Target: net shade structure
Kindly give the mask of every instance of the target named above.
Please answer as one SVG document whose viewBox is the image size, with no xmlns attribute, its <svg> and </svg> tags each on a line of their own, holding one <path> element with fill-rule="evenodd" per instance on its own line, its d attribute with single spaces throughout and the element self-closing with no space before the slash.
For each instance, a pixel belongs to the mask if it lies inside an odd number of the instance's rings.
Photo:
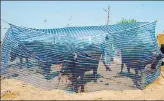
<svg viewBox="0 0 164 101">
<path fill-rule="evenodd" d="M 46 86 L 50 83 L 57 89 L 60 89 L 59 85 L 61 78 L 65 75 L 69 83 L 66 85 L 71 85 L 70 89 L 76 92 L 78 92 L 79 87 L 81 87 L 81 91 L 85 91 L 84 89 L 86 84 L 88 80 L 92 81 L 97 82 L 98 78 L 104 78 L 106 77 L 99 74 L 99 70 L 100 64 L 104 66 L 103 73 L 107 72 L 107 76 L 111 74 L 116 67 L 110 64 L 115 64 L 114 60 L 117 58 L 120 61 L 117 66 L 119 75 L 129 77 L 134 81 L 134 85 L 139 89 L 143 89 L 149 84 L 156 80 L 160 74 L 160 67 L 164 56 L 159 49 L 155 35 L 155 30 L 156 22 L 134 22 L 136 23 L 123 24 L 119 24 L 99 26 L 70 27 L 50 29 L 40 29 L 21 27 L 14 25 L 10 24 L 10 27 L 7 32 L 3 43 L 2 44 L 1 76 L 8 74 L 9 76 L 12 72 L 16 78 L 19 74 L 19 79 L 27 79 L 32 82 L 38 86 Z M 23 72 L 28 70 L 35 74 L 39 74 L 32 77 L 34 78 L 23 77 L 26 73 Z M 93 73 L 87 74 L 85 73 L 89 71 L 93 71 Z M 58 80 L 51 82 L 52 79 L 56 79 L 58 76 Z M 41 77 L 45 79 L 37 79 Z M 109 83 L 104 84 L 109 86 Z M 128 70 L 123 71 L 124 68 Z"/>
</svg>

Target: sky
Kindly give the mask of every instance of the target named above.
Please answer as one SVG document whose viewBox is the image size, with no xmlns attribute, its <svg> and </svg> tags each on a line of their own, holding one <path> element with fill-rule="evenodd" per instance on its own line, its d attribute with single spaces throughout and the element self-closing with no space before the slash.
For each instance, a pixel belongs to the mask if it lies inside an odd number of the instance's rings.
<svg viewBox="0 0 164 101">
<path fill-rule="evenodd" d="M 107 17 L 107 13 L 102 9 L 107 9 L 108 6 L 110 6 L 110 17 L 109 24 L 114 24 L 121 20 L 122 18 L 129 19 L 133 18 L 137 20 L 138 21 L 147 22 L 153 22 L 157 20 L 156 30 L 156 34 L 160 33 L 164 31 L 164 1 L 1 1 L 1 19 L 2 19 L 12 24 L 19 26 L 27 27 L 32 28 L 39 28 L 43 29 L 58 28 L 66 27 L 66 26 L 69 22 L 69 26 L 92 26 L 105 25 L 106 23 Z M 4 36 L 7 31 L 6 27 L 7 28 L 11 27 L 9 25 L 1 21 L 1 40 L 3 40 Z"/>
</svg>

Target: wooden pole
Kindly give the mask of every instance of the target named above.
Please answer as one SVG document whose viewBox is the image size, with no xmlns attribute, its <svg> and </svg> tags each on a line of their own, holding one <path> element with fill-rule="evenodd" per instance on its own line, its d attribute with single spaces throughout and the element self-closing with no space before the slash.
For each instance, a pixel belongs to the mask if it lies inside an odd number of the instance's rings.
<svg viewBox="0 0 164 101">
<path fill-rule="evenodd" d="M 108 6 L 108 13 L 107 22 L 107 26 L 109 23 L 109 16 L 110 10 L 110 6 Z"/>
<path fill-rule="evenodd" d="M 107 18 L 107 26 L 109 24 L 109 20 L 110 16 L 109 17 L 110 11 L 110 7 L 109 5 L 107 10 L 104 9 L 104 11 L 108 13 Z"/>
</svg>

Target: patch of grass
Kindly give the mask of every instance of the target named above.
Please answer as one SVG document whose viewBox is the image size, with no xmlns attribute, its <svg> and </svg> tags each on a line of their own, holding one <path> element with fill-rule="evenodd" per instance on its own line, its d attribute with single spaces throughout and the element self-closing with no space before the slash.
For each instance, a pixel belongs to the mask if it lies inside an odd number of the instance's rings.
<svg viewBox="0 0 164 101">
<path fill-rule="evenodd" d="M 1 98 L 4 99 L 12 99 L 16 98 L 19 94 L 20 93 L 9 92 L 5 92 L 7 93 L 3 94 Z"/>
</svg>

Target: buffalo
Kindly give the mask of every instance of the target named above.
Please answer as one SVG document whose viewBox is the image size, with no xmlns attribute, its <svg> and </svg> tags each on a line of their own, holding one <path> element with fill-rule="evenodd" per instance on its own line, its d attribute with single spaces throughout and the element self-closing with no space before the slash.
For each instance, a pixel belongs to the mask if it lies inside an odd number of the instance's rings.
<svg viewBox="0 0 164 101">
<path fill-rule="evenodd" d="M 157 65 L 160 59 L 161 60 L 164 56 L 163 54 L 157 54 L 156 52 L 152 52 L 148 51 L 141 55 L 137 54 L 135 55 L 137 56 L 131 55 L 127 56 L 127 52 L 122 50 L 122 57 L 121 72 L 122 72 L 124 64 L 127 66 L 128 73 L 130 73 L 130 67 L 135 68 L 144 69 L 144 68 L 147 64 L 151 64 L 148 66 L 151 70 L 155 69 L 155 68 Z M 140 46 L 135 46 L 138 47 L 139 50 L 136 50 L 134 47 L 133 50 L 130 51 L 129 54 L 134 53 L 134 51 L 137 53 L 139 53 L 139 51 L 141 48 Z M 160 49 L 162 53 L 164 53 L 163 49 L 164 47 L 162 47 L 162 44 Z M 161 66 L 163 64 L 162 62 Z M 131 63 L 133 64 L 130 64 Z"/>
<path fill-rule="evenodd" d="M 146 69 L 148 69 L 153 72 L 159 62 L 164 56 L 163 54 L 157 52 L 159 51 L 152 48 L 155 46 L 149 43 L 153 41 L 152 40 L 148 38 L 146 39 L 142 39 L 142 37 L 138 35 L 135 36 L 134 39 L 129 39 L 127 43 L 127 39 L 131 37 L 129 36 L 124 35 L 117 37 L 119 36 L 114 36 L 117 34 L 112 34 L 112 36 L 107 35 L 106 38 L 106 40 L 114 45 L 115 50 L 118 49 L 121 51 L 122 64 L 121 65 L 121 74 L 123 69 L 124 63 L 127 67 L 128 73 L 130 73 L 130 68 L 133 68 L 135 71 L 135 79 L 134 84 L 139 88 L 138 86 L 139 72 L 141 72 L 146 68 L 144 67 L 149 67 Z M 111 39 L 114 39 L 114 43 L 112 40 L 109 40 L 109 37 L 111 37 Z M 161 50 L 162 52 L 162 48 L 161 46 Z M 148 36 L 152 37 L 149 35 L 148 35 Z M 111 56 L 110 58 L 112 58 Z"/>
<path fill-rule="evenodd" d="M 65 75 L 69 75 L 69 81 L 70 79 L 72 83 L 72 87 L 73 87 L 75 92 L 78 92 L 78 88 L 81 87 L 81 92 L 85 91 L 84 90 L 84 81 L 83 79 L 85 72 L 92 70 L 93 70 L 93 74 L 94 82 L 96 82 L 97 74 L 97 70 L 99 63 L 100 58 L 101 60 L 101 54 L 102 56 L 103 52 L 97 45 L 93 44 L 90 45 L 80 50 L 73 53 L 67 54 L 68 55 L 64 57 L 63 62 L 63 67 L 60 72 L 61 74 Z M 110 69 L 107 65 L 106 66 L 104 60 L 103 62 L 107 70 L 111 70 Z"/>
<path fill-rule="evenodd" d="M 10 51 L 10 62 L 12 62 L 18 57 L 20 60 L 20 68 L 22 68 L 23 59 L 25 58 L 26 62 L 27 63 L 29 62 L 29 58 L 30 58 L 27 52 L 29 51 L 25 50 L 25 48 L 22 48 L 24 47 L 20 44 L 19 43 L 18 47 L 14 48 L 13 47 Z M 28 67 L 30 66 L 27 64 L 27 68 Z"/>
<path fill-rule="evenodd" d="M 160 49 L 163 54 L 164 54 L 164 44 L 161 44 L 161 48 Z M 163 60 L 161 66 L 164 66 L 164 62 Z"/>
<path fill-rule="evenodd" d="M 28 41 L 26 42 L 22 42 L 22 44 L 20 44 L 15 48 L 11 49 L 10 54 L 10 60 L 11 62 L 15 60 L 17 57 L 20 58 L 20 68 L 22 68 L 23 57 L 24 58 L 26 59 L 26 62 L 28 62 L 29 58 L 33 58 L 37 60 L 39 67 L 40 65 L 43 72 L 47 79 L 50 73 L 51 69 L 51 65 L 54 64 L 60 64 L 62 60 L 62 52 L 67 49 L 65 49 L 65 46 L 58 44 L 52 44 L 44 42 L 36 41 L 28 42 Z"/>
<path fill-rule="evenodd" d="M 124 63 L 127 67 L 128 73 L 130 73 L 130 68 L 133 68 L 135 71 L 135 80 L 134 84 L 138 87 L 136 88 L 139 88 L 139 84 L 137 83 L 139 79 L 139 73 L 138 75 L 139 71 L 140 71 L 144 70 L 146 66 L 147 66 L 150 71 L 156 70 L 155 69 L 160 60 L 164 57 L 163 54 L 159 54 L 155 52 L 151 52 L 143 49 L 140 45 L 136 45 L 136 46 L 130 49 L 127 49 L 127 51 L 124 47 L 124 50 L 121 50 L 122 59 L 121 70 L 122 73 L 123 67 Z"/>
</svg>

